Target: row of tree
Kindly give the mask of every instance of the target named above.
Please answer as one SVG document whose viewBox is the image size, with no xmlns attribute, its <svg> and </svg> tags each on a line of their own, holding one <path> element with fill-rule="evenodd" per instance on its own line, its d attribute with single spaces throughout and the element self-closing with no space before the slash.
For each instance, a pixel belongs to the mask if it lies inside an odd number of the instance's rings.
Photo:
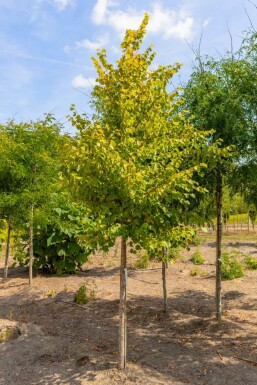
<svg viewBox="0 0 257 385">
<path fill-rule="evenodd" d="M 119 368 L 126 368 L 126 315 L 127 249 L 134 253 L 143 248 L 151 255 L 161 255 L 163 262 L 163 279 L 164 283 L 166 262 L 177 247 L 188 247 L 196 232 L 196 226 L 212 219 L 216 202 L 217 227 L 216 296 L 217 320 L 222 320 L 221 280 L 222 204 L 225 184 L 232 195 L 238 190 L 249 204 L 256 204 L 257 174 L 256 169 L 257 117 L 256 113 L 257 75 L 257 34 L 253 30 L 246 34 L 241 47 L 236 53 L 229 52 L 219 59 L 197 56 L 193 73 L 184 88 L 171 89 L 171 81 L 180 68 L 179 64 L 150 69 L 155 56 L 151 46 L 141 53 L 140 49 L 150 16 L 146 15 L 138 30 L 128 30 L 121 46 L 122 56 L 114 65 L 108 61 L 105 50 L 98 51 L 97 58 L 93 59 L 98 75 L 91 99 L 92 117 L 77 112 L 74 105 L 71 109 L 70 121 L 77 130 L 76 137 L 60 134 L 60 126 L 51 115 L 41 121 L 19 124 L 13 122 L 0 126 L 0 214 L 6 220 L 8 231 L 5 270 L 7 276 L 10 235 L 11 227 L 15 228 L 21 242 L 21 248 L 25 250 L 30 269 L 30 283 L 32 279 L 33 259 L 35 265 L 59 273 L 72 271 L 86 260 L 87 256 L 99 247 L 106 251 L 114 244 L 117 237 L 121 238 L 120 299 L 120 349 Z"/>
</svg>

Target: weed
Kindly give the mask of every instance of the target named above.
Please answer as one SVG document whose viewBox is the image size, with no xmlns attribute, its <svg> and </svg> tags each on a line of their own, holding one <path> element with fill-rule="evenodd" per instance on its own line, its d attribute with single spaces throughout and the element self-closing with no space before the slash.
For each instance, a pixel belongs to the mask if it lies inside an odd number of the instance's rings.
<svg viewBox="0 0 257 385">
<path fill-rule="evenodd" d="M 200 251 L 197 251 L 191 256 L 190 261 L 195 265 L 202 265 L 205 261 L 204 257 L 203 256 Z"/>
<path fill-rule="evenodd" d="M 74 299 L 76 304 L 82 305 L 87 303 L 91 300 L 95 299 L 95 291 L 94 289 L 90 289 L 86 283 L 79 287 L 75 294 L 75 298 Z"/>
<path fill-rule="evenodd" d="M 256 270 L 257 268 L 257 259 L 252 257 L 249 255 L 245 257 L 244 262 L 247 268 L 251 270 Z"/>
<path fill-rule="evenodd" d="M 0 330 L 0 343 L 5 342 L 18 338 L 20 334 L 19 329 L 15 327 L 8 326 Z"/>
<path fill-rule="evenodd" d="M 203 270 L 198 267 L 194 267 L 190 272 L 190 274 L 192 277 L 197 276 L 204 276 L 208 275 L 208 272 L 205 270 Z"/>
<path fill-rule="evenodd" d="M 192 277 L 195 276 L 199 275 L 200 271 L 201 270 L 197 267 L 193 268 L 190 272 L 190 274 Z"/>
<path fill-rule="evenodd" d="M 136 269 L 144 269 L 148 268 L 149 264 L 149 257 L 147 253 L 145 252 L 141 252 L 138 257 L 138 258 L 133 265 L 133 268 Z"/>
<path fill-rule="evenodd" d="M 47 299 L 48 298 L 51 298 L 55 296 L 56 294 L 57 293 L 53 290 L 49 290 L 46 294 Z"/>
<path fill-rule="evenodd" d="M 232 279 L 243 277 L 244 275 L 243 267 L 241 263 L 238 259 L 238 258 L 240 254 L 241 253 L 236 250 L 233 250 L 229 252 L 229 251 L 222 253 L 221 260 L 222 260 L 221 269 L 221 273 L 222 279 L 227 280 L 234 280 Z"/>
</svg>

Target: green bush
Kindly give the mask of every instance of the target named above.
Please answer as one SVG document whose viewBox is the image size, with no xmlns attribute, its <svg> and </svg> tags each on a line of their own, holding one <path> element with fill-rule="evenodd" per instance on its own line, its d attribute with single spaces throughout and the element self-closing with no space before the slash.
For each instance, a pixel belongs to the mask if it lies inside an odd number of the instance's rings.
<svg viewBox="0 0 257 385">
<path fill-rule="evenodd" d="M 204 257 L 203 256 L 200 251 L 197 251 L 191 256 L 190 261 L 195 265 L 202 265 L 205 261 Z"/>
<path fill-rule="evenodd" d="M 149 257 L 147 253 L 145 252 L 141 252 L 138 257 L 134 264 L 133 263 L 133 268 L 136 269 L 144 269 L 148 268 L 149 264 Z"/>
<path fill-rule="evenodd" d="M 91 289 L 88 288 L 86 284 L 84 284 L 76 291 L 74 299 L 75 303 L 82 305 L 87 303 L 91 300 L 95 299 L 95 291 Z"/>
<path fill-rule="evenodd" d="M 229 251 L 231 252 L 226 252 L 222 253 L 221 260 L 222 260 L 221 269 L 221 273 L 222 279 L 227 280 L 231 280 L 245 276 L 244 275 L 243 267 L 242 265 L 238 258 L 240 254 L 238 251 Z"/>
<path fill-rule="evenodd" d="M 247 268 L 251 270 L 257 270 L 257 259 L 252 257 L 249 255 L 245 257 L 244 261 Z"/>
<path fill-rule="evenodd" d="M 83 233 L 83 229 L 81 225 L 81 218 L 82 214 L 76 208 L 71 205 L 66 205 L 66 207 L 58 208 L 53 208 L 51 219 L 54 218 L 53 222 L 49 221 L 45 226 L 35 226 L 33 241 L 34 243 L 34 266 L 35 270 L 41 269 L 46 272 L 59 275 L 66 273 L 73 273 L 87 261 L 89 255 L 93 250 L 80 242 L 79 236 Z M 24 266 L 29 263 L 28 236 L 28 232 L 25 232 L 17 241 L 14 259 L 20 266 Z"/>
</svg>

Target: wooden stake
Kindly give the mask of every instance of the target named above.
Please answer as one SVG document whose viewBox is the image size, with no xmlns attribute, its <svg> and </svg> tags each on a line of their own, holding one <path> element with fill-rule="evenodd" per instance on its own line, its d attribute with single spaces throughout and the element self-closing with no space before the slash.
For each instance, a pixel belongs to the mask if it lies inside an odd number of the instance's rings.
<svg viewBox="0 0 257 385">
<path fill-rule="evenodd" d="M 222 230 L 222 192 L 223 194 L 222 187 L 222 178 L 220 170 L 217 170 L 217 177 L 216 194 L 217 214 L 217 218 L 216 251 L 216 318 L 218 322 L 222 322 L 222 309 L 221 288 L 221 252 Z"/>
<path fill-rule="evenodd" d="M 126 301 L 127 279 L 127 268 L 126 264 L 127 254 L 127 250 L 126 239 L 122 236 L 121 245 L 121 252 L 120 275 L 120 294 L 119 317 L 119 361 L 118 365 L 119 369 L 126 369 L 127 353 L 127 326 L 126 305 Z"/>
<path fill-rule="evenodd" d="M 10 217 L 8 217 L 7 222 L 7 232 L 6 249 L 5 258 L 4 275 L 5 280 L 8 276 L 8 266 L 9 262 L 10 246 L 10 236 L 11 230 Z"/>
<path fill-rule="evenodd" d="M 165 315 L 167 312 L 168 307 L 167 304 L 167 291 L 166 274 L 167 262 L 163 260 L 162 261 L 162 276 L 163 288 L 163 292 L 164 310 Z M 162 250 L 163 257 L 164 259 L 165 255 L 167 252 L 164 247 Z"/>
<path fill-rule="evenodd" d="M 31 207 L 31 216 L 30 220 L 29 237 L 29 285 L 32 285 L 33 275 L 33 234 L 34 216 L 34 204 L 32 204 Z"/>
</svg>

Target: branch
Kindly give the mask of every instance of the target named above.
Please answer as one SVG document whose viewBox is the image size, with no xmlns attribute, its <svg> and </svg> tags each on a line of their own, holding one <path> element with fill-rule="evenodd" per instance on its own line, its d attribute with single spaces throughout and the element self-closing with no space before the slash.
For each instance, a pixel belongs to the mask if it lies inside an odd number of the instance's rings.
<svg viewBox="0 0 257 385">
<path fill-rule="evenodd" d="M 254 26 L 250 16 L 249 15 L 247 11 L 246 7 L 244 7 L 245 12 L 248 18 L 251 25 L 251 26 L 255 32 L 257 32 Z M 257 9 L 256 5 L 255 5 L 249 0 L 247 1 L 251 2 Z"/>
</svg>

